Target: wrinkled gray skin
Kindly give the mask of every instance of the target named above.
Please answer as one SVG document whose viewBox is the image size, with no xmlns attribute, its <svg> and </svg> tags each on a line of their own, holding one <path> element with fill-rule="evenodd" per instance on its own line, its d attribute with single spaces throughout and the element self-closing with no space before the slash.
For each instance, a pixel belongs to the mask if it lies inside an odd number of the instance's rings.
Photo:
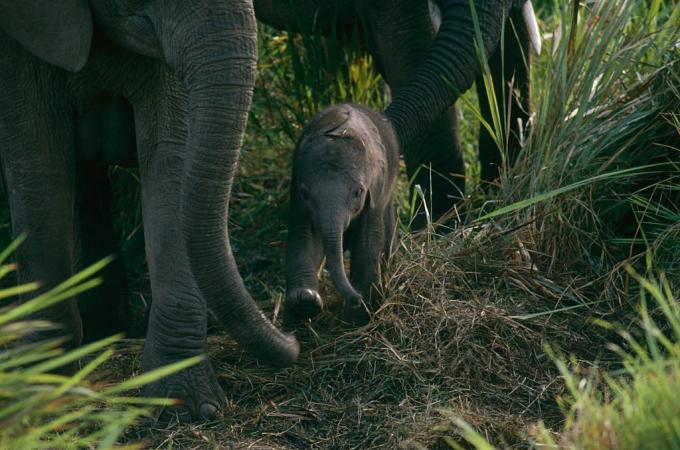
<svg viewBox="0 0 680 450">
<path fill-rule="evenodd" d="M 325 109 L 316 115 L 303 130 L 295 153 L 291 191 L 291 207 L 286 262 L 287 289 L 284 326 L 292 327 L 298 319 L 315 316 L 322 309 L 322 301 L 318 291 L 318 273 L 324 255 L 335 287 L 345 299 L 343 317 L 349 322 L 362 323 L 368 319 L 367 306 L 371 287 L 375 279 L 379 262 L 390 254 L 395 235 L 396 218 L 393 202 L 394 189 L 399 170 L 399 151 L 397 139 L 392 127 L 384 116 L 358 105 L 342 104 Z M 346 274 L 343 259 L 343 249 L 349 249 L 351 256 L 351 283 Z"/>
<path fill-rule="evenodd" d="M 103 92 L 126 100 L 133 112 L 142 191 L 144 232 L 153 299 L 143 361 L 144 371 L 206 352 L 207 307 L 211 309 L 241 346 L 266 363 L 289 365 L 298 357 L 297 340 L 278 331 L 256 306 L 239 276 L 228 241 L 227 218 L 228 201 L 251 100 L 257 61 L 257 30 L 252 2 L 245 0 L 93 0 L 25 1 L 0 0 L 0 158 L 10 206 L 13 235 L 30 234 L 16 254 L 20 282 L 40 280 L 43 292 L 72 275 L 77 262 L 76 167 L 89 158 L 98 161 L 123 158 L 130 148 L 107 148 L 86 133 L 94 129 L 106 137 L 108 123 L 80 126 L 76 121 L 95 118 L 101 113 L 89 112 Z M 186 420 L 215 417 L 225 399 L 208 359 L 198 365 L 148 386 L 146 395 L 179 397 L 184 403 L 165 412 Z M 81 343 L 82 325 L 75 299 L 45 309 L 36 318 L 53 320 L 63 327 L 56 334 L 70 336 L 70 347 Z M 103 117 L 116 117 L 115 101 L 104 103 Z M 55 332 L 32 336 L 33 341 L 55 336 Z"/>
<path fill-rule="evenodd" d="M 356 0 L 254 0 L 257 19 L 278 28 L 307 33 L 317 31 L 339 35 L 341 39 L 354 27 L 358 27 L 362 38 L 378 69 L 391 88 L 393 101 L 385 113 L 394 126 L 406 164 L 408 177 L 423 188 L 432 220 L 436 220 L 450 210 L 465 191 L 465 170 L 457 127 L 457 110 L 453 105 L 459 94 L 467 91 L 475 80 L 483 118 L 489 123 L 493 123 L 473 41 L 474 31 L 468 0 Z M 512 80 L 512 91 L 510 107 L 502 105 L 503 95 L 497 95 L 498 109 L 504 114 L 509 111 L 510 130 L 504 131 L 511 163 L 519 147 L 520 120 L 526 132 L 529 115 L 529 70 L 530 62 L 529 41 L 521 11 L 524 0 L 475 0 L 476 10 L 497 94 Z M 501 155 L 491 136 L 484 127 L 480 127 L 479 146 L 482 181 L 492 184 L 497 177 L 501 163 Z M 419 214 L 412 225 L 418 230 L 426 224 L 426 214 Z M 498 46 L 505 23 L 504 65 Z"/>
</svg>

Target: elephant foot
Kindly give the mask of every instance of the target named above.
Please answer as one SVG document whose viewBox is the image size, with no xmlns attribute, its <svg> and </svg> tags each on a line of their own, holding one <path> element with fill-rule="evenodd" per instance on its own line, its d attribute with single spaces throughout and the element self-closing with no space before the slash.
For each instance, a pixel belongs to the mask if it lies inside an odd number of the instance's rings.
<svg viewBox="0 0 680 450">
<path fill-rule="evenodd" d="M 182 422 L 181 423 L 216 420 L 222 416 L 222 410 L 226 402 L 224 393 L 218 382 L 212 366 L 208 360 L 204 360 L 197 365 L 166 377 L 145 387 L 142 392 L 143 396 L 158 398 L 173 398 L 178 400 L 177 404 L 164 407 L 158 411 L 157 420 L 164 423 Z M 168 361 L 164 364 L 168 364 L 174 361 Z M 157 367 L 165 365 L 161 363 Z"/>
<path fill-rule="evenodd" d="M 346 299 L 341 315 L 341 319 L 346 322 L 352 325 L 359 326 L 367 324 L 370 320 L 370 316 L 368 308 L 363 298 L 361 297 Z"/>
<path fill-rule="evenodd" d="M 323 302 L 321 296 L 316 290 L 307 288 L 295 288 L 287 296 L 286 300 L 284 318 L 284 329 L 290 329 L 302 321 L 312 318 L 320 314 L 323 308 Z"/>
</svg>

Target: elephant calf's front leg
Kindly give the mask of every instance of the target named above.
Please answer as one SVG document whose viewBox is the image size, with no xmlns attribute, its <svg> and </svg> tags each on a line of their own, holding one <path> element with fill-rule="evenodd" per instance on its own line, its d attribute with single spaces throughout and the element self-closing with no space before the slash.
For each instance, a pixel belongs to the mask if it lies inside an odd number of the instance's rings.
<svg viewBox="0 0 680 450">
<path fill-rule="evenodd" d="M 292 218 L 289 233 L 286 258 L 286 276 L 287 288 L 284 315 L 284 328 L 290 328 L 294 326 L 301 320 L 309 319 L 319 314 L 323 307 L 323 303 L 318 291 L 318 273 L 323 257 L 323 253 L 320 238 L 312 229 L 309 220 L 298 218 Z"/>
<path fill-rule="evenodd" d="M 364 211 L 357 224 L 357 229 L 353 241 L 349 243 L 351 258 L 350 280 L 352 284 L 363 296 L 363 303 L 359 304 L 346 303 L 343 312 L 343 319 L 349 322 L 359 324 L 367 323 L 369 319 L 369 310 L 376 294 L 373 287 L 377 277 L 379 264 L 386 248 L 386 242 L 387 234 L 385 228 L 384 214 L 379 211 Z"/>
</svg>

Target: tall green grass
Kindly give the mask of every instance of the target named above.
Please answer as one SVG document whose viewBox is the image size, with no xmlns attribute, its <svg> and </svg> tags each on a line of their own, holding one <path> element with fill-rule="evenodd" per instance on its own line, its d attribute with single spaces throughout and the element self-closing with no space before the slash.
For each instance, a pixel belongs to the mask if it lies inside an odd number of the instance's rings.
<svg viewBox="0 0 680 450">
<path fill-rule="evenodd" d="M 533 86 L 536 111 L 526 143 L 515 166 L 503 171 L 496 209 L 481 211 L 475 222 L 496 221 L 511 227 L 524 226 L 526 244 L 537 271 L 573 273 L 603 289 L 597 295 L 616 301 L 608 313 L 629 326 L 600 323 L 621 336 L 611 348 L 620 358 L 620 369 L 614 364 L 601 368 L 602 381 L 584 376 L 577 363 L 561 357 L 554 358 L 567 388 L 564 429 L 556 431 L 539 424 L 533 434 L 535 448 L 623 449 L 636 448 L 672 449 L 680 443 L 680 397 L 677 393 L 680 370 L 680 309 L 675 294 L 680 278 L 680 54 L 680 9 L 676 2 L 613 0 L 582 4 L 577 21 L 573 21 L 574 2 L 553 2 L 550 8 L 554 15 L 543 24 L 548 36 L 547 51 L 534 66 Z M 495 448 L 463 420 L 451 416 L 460 434 L 476 449 Z M 454 439 L 448 440 L 453 447 L 461 447 Z M 497 130 L 497 124 L 483 124 Z"/>
<path fill-rule="evenodd" d="M 670 269 L 676 261 L 671 255 L 680 255 L 680 244 L 671 238 L 678 233 L 680 138 L 677 115 L 680 110 L 680 50 L 677 45 L 680 34 L 680 9 L 667 2 L 628 2 L 614 0 L 582 6 L 578 21 L 574 24 L 572 1 L 553 4 L 554 15 L 547 23 L 551 28 L 543 56 L 534 63 L 533 86 L 535 109 L 531 131 L 515 165 L 503 172 L 496 210 L 490 213 L 486 208 L 480 219 L 486 220 L 512 217 L 513 221 L 530 222 L 536 238 L 535 252 L 547 256 L 539 259 L 544 268 L 570 268 L 578 264 L 585 274 L 604 275 L 622 260 L 643 253 L 646 248 L 665 249 Z M 494 130 L 498 124 L 484 124 Z"/>
<path fill-rule="evenodd" d="M 31 315 L 44 308 L 70 298 L 99 284 L 100 280 L 94 274 L 110 261 L 103 260 L 50 290 L 27 301 L 0 309 L 0 449 L 80 448 L 123 448 L 116 445 L 126 428 L 143 416 L 149 416 L 152 407 L 174 404 L 174 400 L 129 397 L 125 393 L 199 362 L 196 358 L 149 372 L 118 384 L 87 381 L 114 353 L 113 345 L 123 337 L 116 335 L 67 352 L 60 348 L 64 341 L 60 339 L 28 343 L 23 339 L 34 333 L 55 328 L 52 323 L 30 319 Z M 27 295 L 39 287 L 37 283 L 30 283 L 0 290 L 0 299 L 11 299 L 21 294 Z M 22 238 L 0 253 L 0 280 L 16 270 L 16 265 L 5 263 Z M 55 375 L 55 370 L 74 364 L 81 367 L 73 376 Z M 124 448 L 141 448 L 141 444 L 130 444 Z"/>
<path fill-rule="evenodd" d="M 265 26 L 260 26 L 260 52 L 259 81 L 256 87 L 256 104 L 261 95 L 271 119 L 281 127 L 292 143 L 296 142 L 300 130 L 309 119 L 326 106 L 342 102 L 356 102 L 382 111 L 389 99 L 381 77 L 374 68 L 372 58 L 366 52 L 357 29 L 351 31 L 319 28 L 310 33 L 300 34 L 277 31 Z M 270 131 L 263 126 L 257 108 L 251 118 L 263 133 Z"/>
</svg>

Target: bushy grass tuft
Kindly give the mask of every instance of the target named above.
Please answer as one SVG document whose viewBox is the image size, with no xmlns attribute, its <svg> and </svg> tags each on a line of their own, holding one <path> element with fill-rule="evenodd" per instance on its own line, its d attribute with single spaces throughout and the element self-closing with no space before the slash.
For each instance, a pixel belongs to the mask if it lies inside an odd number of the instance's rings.
<svg viewBox="0 0 680 450">
<path fill-rule="evenodd" d="M 534 91 L 538 100 L 531 133 L 516 165 L 504 175 L 494 217 L 511 213 L 520 221 L 536 219 L 532 227 L 535 231 L 537 260 L 543 267 L 568 269 L 579 266 L 582 272 L 604 277 L 618 262 L 643 252 L 647 247 L 666 248 L 667 257 L 680 255 L 679 241 L 667 238 L 677 235 L 678 227 L 680 140 L 677 125 L 677 113 L 680 109 L 680 50 L 677 46 L 680 9 L 647 2 L 606 1 L 582 9 L 576 27 L 571 20 L 571 1 L 555 9 L 555 29 L 545 46 L 547 55 L 535 64 Z"/>
<path fill-rule="evenodd" d="M 621 357 L 622 369 L 604 372 L 594 369 L 584 370 L 575 358 L 556 357 L 552 350 L 547 351 L 553 356 L 567 391 L 557 401 L 563 405 L 566 420 L 561 430 L 552 430 L 541 421 L 531 429 L 531 447 L 594 450 L 635 449 L 675 450 L 680 440 L 680 398 L 677 394 L 680 387 L 680 310 L 677 300 L 664 273 L 657 273 L 651 265 L 644 276 L 628 265 L 626 270 L 641 287 L 638 317 L 632 326 L 602 322 L 602 326 L 620 334 L 623 345 L 610 345 L 611 350 Z M 466 421 L 455 415 L 451 418 L 467 441 L 475 448 L 482 450 L 495 448 Z M 458 443 L 449 438 L 449 443 L 456 448 L 460 448 Z M 655 321 L 653 311 L 657 312 L 663 320 Z M 649 266 L 653 260 L 649 257 L 645 260 Z"/>
<path fill-rule="evenodd" d="M 563 447 L 585 449 L 637 449 L 641 448 L 676 449 L 680 440 L 680 398 L 677 394 L 680 387 L 680 311 L 677 300 L 664 274 L 649 273 L 643 276 L 628 266 L 629 273 L 642 286 L 638 320 L 633 327 L 610 326 L 621 334 L 625 347 L 614 346 L 613 350 L 621 356 L 624 368 L 614 373 L 607 374 L 599 385 L 593 380 L 575 374 L 562 362 L 557 363 L 569 389 L 570 407 L 564 433 L 559 439 Z M 663 312 L 663 321 L 657 322 L 652 318 L 652 309 Z M 546 432 L 538 433 L 537 437 L 548 442 L 553 441 Z"/>
<path fill-rule="evenodd" d="M 93 373 L 114 355 L 113 345 L 122 339 L 119 334 L 65 353 L 61 346 L 65 342 L 60 339 L 35 342 L 24 339 L 36 332 L 54 329 L 55 325 L 44 321 L 31 320 L 30 316 L 44 308 L 72 297 L 99 284 L 100 280 L 94 277 L 95 273 L 110 261 L 105 260 L 83 271 L 49 291 L 21 304 L 11 304 L 0 309 L 0 449 L 77 448 L 143 448 L 141 443 L 132 443 L 123 447 L 117 445 L 125 430 L 143 416 L 149 416 L 152 406 L 170 405 L 175 401 L 167 399 L 147 399 L 124 396 L 129 391 L 198 362 L 195 358 L 130 379 L 118 384 L 93 381 Z M 0 299 L 10 300 L 20 294 L 27 295 L 39 286 L 35 283 L 0 289 Z M 17 269 L 15 265 L 3 263 L 22 239 L 0 254 L 0 280 Z M 79 369 L 71 377 L 54 373 L 66 367 L 79 365 Z"/>
</svg>

